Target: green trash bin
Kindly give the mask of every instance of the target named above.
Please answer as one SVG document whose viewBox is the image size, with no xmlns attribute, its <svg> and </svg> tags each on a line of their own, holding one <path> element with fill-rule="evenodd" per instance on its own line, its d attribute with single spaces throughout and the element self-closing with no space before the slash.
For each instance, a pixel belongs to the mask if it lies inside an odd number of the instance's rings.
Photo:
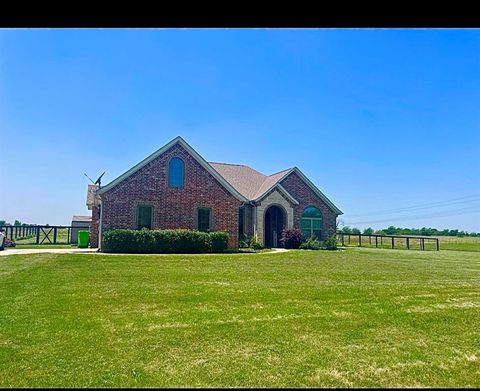
<svg viewBox="0 0 480 391">
<path fill-rule="evenodd" d="M 78 232 L 78 248 L 87 248 L 89 243 L 89 237 L 90 231 L 80 230 Z"/>
</svg>

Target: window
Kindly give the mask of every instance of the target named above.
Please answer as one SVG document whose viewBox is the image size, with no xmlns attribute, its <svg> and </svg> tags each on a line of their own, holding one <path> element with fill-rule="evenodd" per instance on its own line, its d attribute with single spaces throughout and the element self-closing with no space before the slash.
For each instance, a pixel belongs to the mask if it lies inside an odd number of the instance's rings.
<svg viewBox="0 0 480 391">
<path fill-rule="evenodd" d="M 198 230 L 203 231 L 209 231 L 210 229 L 211 214 L 211 210 L 207 208 L 199 208 L 198 211 Z"/>
<path fill-rule="evenodd" d="M 139 205 L 137 208 L 137 229 L 147 228 L 150 229 L 152 228 L 152 217 L 153 207 L 151 206 L 143 205 Z"/>
<path fill-rule="evenodd" d="M 308 238 L 314 236 L 321 240 L 322 228 L 322 218 L 320 210 L 317 208 L 312 206 L 308 206 L 310 207 L 305 208 L 302 215 L 301 222 L 301 230 L 302 228 L 304 238 Z"/>
<path fill-rule="evenodd" d="M 244 221 L 245 211 L 244 207 L 240 207 L 242 208 L 239 208 L 239 224 L 238 222 L 239 230 L 239 237 L 244 234 Z"/>
<path fill-rule="evenodd" d="M 180 188 L 184 186 L 184 173 L 185 169 L 183 160 L 179 158 L 172 158 L 169 163 L 168 183 L 170 188 Z"/>
</svg>

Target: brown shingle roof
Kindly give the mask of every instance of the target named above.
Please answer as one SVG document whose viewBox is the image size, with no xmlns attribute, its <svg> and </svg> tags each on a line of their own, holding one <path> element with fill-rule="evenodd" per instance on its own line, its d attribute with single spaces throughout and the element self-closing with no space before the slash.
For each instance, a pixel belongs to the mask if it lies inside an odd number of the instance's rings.
<svg viewBox="0 0 480 391">
<path fill-rule="evenodd" d="M 242 195 L 250 200 L 254 200 L 258 198 L 266 192 L 280 180 L 291 168 L 268 176 L 261 173 L 245 165 L 210 162 L 208 163 L 228 182 Z"/>
</svg>

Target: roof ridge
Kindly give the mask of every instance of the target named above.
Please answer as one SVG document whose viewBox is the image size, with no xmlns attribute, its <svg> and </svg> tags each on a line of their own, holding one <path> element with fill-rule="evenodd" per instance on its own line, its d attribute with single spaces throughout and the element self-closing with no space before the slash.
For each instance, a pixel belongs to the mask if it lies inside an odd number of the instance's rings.
<svg viewBox="0 0 480 391">
<path fill-rule="evenodd" d="M 242 166 L 247 167 L 251 168 L 251 167 L 244 164 L 229 163 L 219 162 L 212 162 L 210 161 L 207 163 L 212 164 L 220 164 L 225 165 Z"/>
<path fill-rule="evenodd" d="M 282 170 L 279 171 L 269 175 L 267 176 L 270 177 L 274 175 L 280 174 L 280 173 L 288 171 L 293 169 L 295 167 L 292 167 Z"/>
</svg>

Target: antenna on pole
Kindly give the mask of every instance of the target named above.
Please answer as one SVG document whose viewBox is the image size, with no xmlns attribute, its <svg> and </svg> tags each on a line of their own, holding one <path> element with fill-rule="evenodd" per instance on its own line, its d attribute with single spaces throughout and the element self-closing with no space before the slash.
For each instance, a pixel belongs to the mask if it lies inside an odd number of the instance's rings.
<svg viewBox="0 0 480 391">
<path fill-rule="evenodd" d="M 105 173 L 105 170 L 98 178 L 95 182 L 94 184 L 98 184 L 99 189 L 101 186 L 101 179 Z"/>
<path fill-rule="evenodd" d="M 92 184 L 97 185 L 98 185 L 99 189 L 100 188 L 101 184 L 101 179 L 105 173 L 104 171 L 97 179 L 96 181 L 92 181 L 94 180 L 92 179 L 85 173 L 84 174 L 85 177 L 89 179 Z"/>
<path fill-rule="evenodd" d="M 84 176 L 88 178 L 92 183 L 93 184 L 95 184 L 95 182 L 85 173 L 84 172 Z"/>
</svg>

